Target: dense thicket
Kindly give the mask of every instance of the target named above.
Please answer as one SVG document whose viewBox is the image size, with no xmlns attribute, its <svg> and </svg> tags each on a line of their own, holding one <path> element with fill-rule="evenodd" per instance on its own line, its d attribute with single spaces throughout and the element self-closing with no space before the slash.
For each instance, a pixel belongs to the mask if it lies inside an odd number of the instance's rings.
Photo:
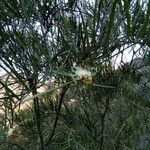
<svg viewBox="0 0 150 150">
<path fill-rule="evenodd" d="M 0 77 L 0 132 L 0 149 L 8 150 L 13 149 L 54 149 L 83 150 L 129 149 L 146 150 L 150 149 L 150 119 L 149 115 L 150 111 L 150 43 L 150 1 L 138 0 L 97 0 L 90 2 L 87 0 L 23 0 L 0 0 L 0 68 L 1 72 Z M 127 64 L 123 58 L 126 51 L 132 52 L 132 59 Z M 115 59 L 121 57 L 121 65 L 116 69 Z M 41 87 L 45 87 L 44 92 L 37 90 Z M 29 106 L 23 109 L 21 109 L 25 104 Z"/>
</svg>

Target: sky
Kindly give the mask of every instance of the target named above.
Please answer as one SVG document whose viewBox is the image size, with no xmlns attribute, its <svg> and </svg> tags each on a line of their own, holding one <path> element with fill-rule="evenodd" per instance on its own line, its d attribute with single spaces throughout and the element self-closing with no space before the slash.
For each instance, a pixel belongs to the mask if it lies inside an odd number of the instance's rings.
<svg viewBox="0 0 150 150">
<path fill-rule="evenodd" d="M 115 69 L 117 69 L 122 63 L 123 62 L 124 63 L 132 61 L 131 60 L 141 56 L 140 51 L 141 46 L 138 44 L 135 45 L 124 50 L 123 53 L 121 53 L 115 56 L 112 60 L 115 64 Z M 117 50 L 115 51 L 114 51 L 113 55 L 114 55 L 119 51 Z M 136 52 L 137 50 L 137 53 L 134 54 L 133 52 L 135 51 Z M 121 48 L 121 49 L 122 50 L 124 47 Z M 127 44 L 126 47 L 128 46 Z"/>
</svg>

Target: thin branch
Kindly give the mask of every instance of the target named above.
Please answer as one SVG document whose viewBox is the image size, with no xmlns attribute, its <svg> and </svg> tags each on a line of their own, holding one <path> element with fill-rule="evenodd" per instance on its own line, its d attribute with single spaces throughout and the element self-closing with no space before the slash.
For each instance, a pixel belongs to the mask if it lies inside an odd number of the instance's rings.
<svg viewBox="0 0 150 150">
<path fill-rule="evenodd" d="M 55 133 L 55 132 L 58 122 L 61 110 L 61 109 L 63 102 L 64 97 L 66 92 L 68 88 L 69 87 L 64 87 L 61 94 L 60 100 L 58 106 L 58 108 L 56 114 L 55 120 L 53 126 L 53 128 L 50 134 L 46 139 L 44 145 L 45 146 L 46 146 L 53 141 L 52 140 L 52 139 Z"/>
</svg>

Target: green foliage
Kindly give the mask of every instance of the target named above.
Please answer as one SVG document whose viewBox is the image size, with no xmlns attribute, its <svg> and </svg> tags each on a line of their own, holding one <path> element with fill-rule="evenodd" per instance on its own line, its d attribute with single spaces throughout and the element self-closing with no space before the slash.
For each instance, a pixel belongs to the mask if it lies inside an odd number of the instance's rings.
<svg viewBox="0 0 150 150">
<path fill-rule="evenodd" d="M 92 3 L 84 0 L 70 0 L 66 2 L 62 0 L 55 0 L 51 1 L 43 0 L 38 1 L 13 0 L 0 0 L 0 69 L 5 71 L 4 75 L 0 75 L 0 111 L 2 110 L 0 121 L 0 149 L 4 150 L 17 149 L 33 149 L 75 150 L 134 149 L 149 149 L 150 126 L 149 125 L 150 120 L 149 115 L 150 108 L 149 97 L 149 72 L 141 72 L 141 68 L 149 66 L 149 47 L 150 23 L 149 19 L 150 15 L 150 1 L 138 1 L 128 0 L 116 1 L 118 0 L 108 1 L 96 0 Z M 112 61 L 119 55 L 129 48 L 133 51 L 133 57 L 130 63 L 125 64 L 116 70 Z M 132 64 L 135 55 L 141 52 L 142 54 L 143 66 L 137 67 Z M 22 104 L 32 102 L 29 108 L 21 109 Z M 44 92 L 39 92 L 38 88 L 47 86 Z M 142 49 L 135 49 L 138 43 Z"/>
</svg>

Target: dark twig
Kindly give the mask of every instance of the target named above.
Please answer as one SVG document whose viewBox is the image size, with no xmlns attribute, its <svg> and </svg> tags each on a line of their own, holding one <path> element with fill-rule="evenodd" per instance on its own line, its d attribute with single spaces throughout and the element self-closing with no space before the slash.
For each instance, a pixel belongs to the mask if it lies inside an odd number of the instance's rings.
<svg viewBox="0 0 150 150">
<path fill-rule="evenodd" d="M 55 132 L 58 122 L 60 114 L 62 103 L 63 105 L 63 100 L 66 92 L 68 88 L 69 87 L 64 87 L 62 90 L 62 92 L 60 98 L 60 99 L 56 113 L 55 122 L 54 120 L 53 128 L 50 134 L 46 139 L 44 145 L 45 146 L 46 146 L 50 143 L 51 143 L 53 137 L 55 133 Z"/>
<path fill-rule="evenodd" d="M 40 110 L 39 99 L 40 98 L 36 97 L 33 99 L 34 105 L 35 114 L 36 120 L 37 128 L 40 140 L 41 146 L 41 150 L 44 150 L 44 146 L 43 137 L 41 129 L 41 117 Z M 32 93 L 33 97 L 35 95 L 37 95 L 36 82 L 33 78 L 29 79 L 28 80 L 29 84 L 31 91 L 32 89 Z"/>
</svg>

